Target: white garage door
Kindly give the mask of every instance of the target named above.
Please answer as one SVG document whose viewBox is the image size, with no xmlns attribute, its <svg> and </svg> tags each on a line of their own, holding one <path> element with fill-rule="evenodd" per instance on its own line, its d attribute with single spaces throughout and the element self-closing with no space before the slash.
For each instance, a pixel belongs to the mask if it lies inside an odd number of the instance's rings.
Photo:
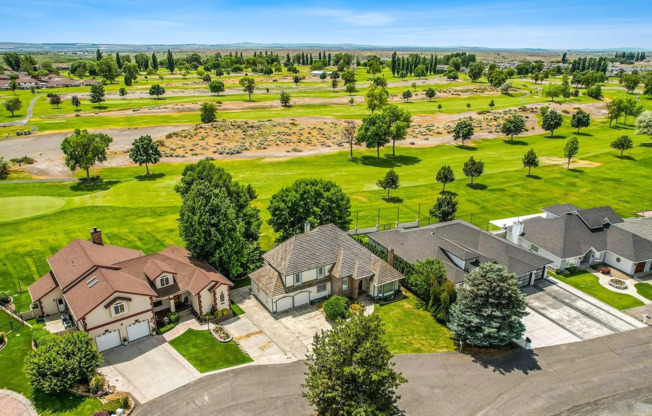
<svg viewBox="0 0 652 416">
<path fill-rule="evenodd" d="M 121 342 L 119 330 L 115 330 L 99 336 L 95 338 L 99 352 L 104 351 L 121 345 Z"/>
<path fill-rule="evenodd" d="M 296 307 L 309 303 L 310 299 L 310 292 L 303 292 L 296 294 L 294 297 L 294 307 Z"/>
<path fill-rule="evenodd" d="M 150 335 L 150 330 L 148 321 L 140 321 L 140 322 L 127 326 L 127 330 L 129 341 L 133 341 L 148 335 Z"/>
<path fill-rule="evenodd" d="M 288 297 L 281 298 L 276 301 L 276 311 L 279 312 L 289 309 L 293 307 L 292 301 L 292 297 L 288 296 Z"/>
</svg>

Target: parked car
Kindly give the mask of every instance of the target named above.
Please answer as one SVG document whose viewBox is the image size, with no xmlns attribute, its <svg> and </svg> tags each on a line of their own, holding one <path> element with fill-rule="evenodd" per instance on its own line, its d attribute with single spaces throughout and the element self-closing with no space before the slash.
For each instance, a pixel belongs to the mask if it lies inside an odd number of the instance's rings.
<svg viewBox="0 0 652 416">
<path fill-rule="evenodd" d="M 17 136 L 21 136 L 24 134 L 20 131 L 17 131 L 16 134 Z"/>
<path fill-rule="evenodd" d="M 27 130 L 22 133 L 25 135 L 30 135 L 31 133 L 31 131 Z"/>
</svg>

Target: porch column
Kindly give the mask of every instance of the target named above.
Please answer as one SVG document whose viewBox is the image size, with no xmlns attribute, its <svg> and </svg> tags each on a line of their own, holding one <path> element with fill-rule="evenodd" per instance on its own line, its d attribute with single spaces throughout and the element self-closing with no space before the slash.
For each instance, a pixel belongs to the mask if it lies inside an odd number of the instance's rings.
<svg viewBox="0 0 652 416">
<path fill-rule="evenodd" d="M 175 306 L 174 297 L 170 297 L 169 299 L 170 305 L 170 310 L 171 312 L 175 312 Z"/>
</svg>

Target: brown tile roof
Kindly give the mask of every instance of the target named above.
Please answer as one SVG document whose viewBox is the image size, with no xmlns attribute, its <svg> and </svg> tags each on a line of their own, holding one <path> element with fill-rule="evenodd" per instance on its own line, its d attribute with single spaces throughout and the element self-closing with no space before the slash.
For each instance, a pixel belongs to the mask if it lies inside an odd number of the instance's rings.
<svg viewBox="0 0 652 416">
<path fill-rule="evenodd" d="M 230 281 L 206 263 L 192 258 L 189 251 L 184 248 L 172 245 L 160 252 L 114 264 L 123 271 L 139 278 L 144 278 L 153 281 L 163 272 L 174 273 L 175 284 L 179 287 L 174 293 L 180 290 L 188 290 L 195 295 L 213 282 L 233 286 Z M 154 289 L 161 296 L 166 296 L 170 294 L 167 287 L 158 290 Z"/>
<path fill-rule="evenodd" d="M 28 287 L 28 292 L 29 292 L 33 302 L 35 302 L 43 297 L 49 293 L 57 287 L 57 285 L 53 277 L 51 272 L 49 272 L 43 276 Z"/>
<path fill-rule="evenodd" d="M 68 286 L 96 266 L 112 267 L 116 263 L 130 259 L 140 257 L 144 255 L 141 251 L 117 246 L 95 244 L 87 240 L 76 239 L 47 260 L 59 284 L 65 292 Z"/>
<path fill-rule="evenodd" d="M 155 297 L 155 293 L 144 279 L 140 279 L 118 270 L 100 267 L 95 270 L 86 277 L 80 282 L 75 285 L 64 294 L 66 300 L 76 319 L 80 319 L 97 307 L 105 302 L 116 292 Z M 98 281 L 94 284 L 92 283 L 94 278 Z"/>
</svg>

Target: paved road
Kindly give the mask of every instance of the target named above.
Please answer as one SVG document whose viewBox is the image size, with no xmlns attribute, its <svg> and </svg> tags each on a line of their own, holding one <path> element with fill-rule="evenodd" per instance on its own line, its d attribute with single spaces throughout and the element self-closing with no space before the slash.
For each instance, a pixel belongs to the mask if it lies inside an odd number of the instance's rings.
<svg viewBox="0 0 652 416">
<path fill-rule="evenodd" d="M 36 100 L 37 100 L 41 97 L 40 95 L 35 97 L 31 100 L 26 112 L 26 116 L 22 119 L 10 122 L 4 123 L 3 122 L 3 126 L 22 126 L 26 125 L 33 115 L 33 108 L 35 104 Z M 34 131 L 37 129 L 35 128 L 32 130 Z"/>
<path fill-rule="evenodd" d="M 491 357 L 450 353 L 444 354 L 402 355 L 395 358 L 398 368 L 409 381 L 399 391 L 402 396 L 400 404 L 408 415 L 552 415 L 574 409 L 575 414 L 596 414 L 583 412 L 595 408 L 607 397 L 620 395 L 613 400 L 622 402 L 624 406 L 649 402 L 649 392 L 652 388 L 652 328 L 644 328 L 577 343 L 542 348 L 534 351 L 516 350 Z M 234 415 L 308 415 L 313 413 L 301 395 L 301 384 L 304 380 L 305 364 L 301 361 L 289 364 L 270 366 L 252 366 L 202 378 L 138 408 L 135 415 L 165 414 L 171 416 L 227 414 Z"/>
</svg>

